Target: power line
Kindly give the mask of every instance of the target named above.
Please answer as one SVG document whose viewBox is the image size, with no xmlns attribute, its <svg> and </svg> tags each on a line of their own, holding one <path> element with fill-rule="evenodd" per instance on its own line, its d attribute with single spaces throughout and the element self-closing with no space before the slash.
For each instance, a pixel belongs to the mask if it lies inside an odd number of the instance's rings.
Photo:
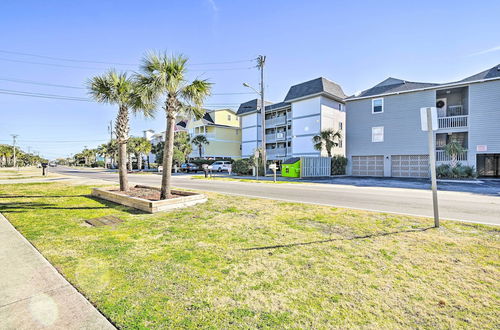
<svg viewBox="0 0 500 330">
<path fill-rule="evenodd" d="M 58 57 L 48 56 L 29 53 L 10 51 L 4 50 L 0 50 L 1 54 L 2 53 L 17 55 L 28 56 L 53 60 L 72 62 L 83 63 L 87 63 L 108 64 L 117 65 L 132 66 L 136 66 L 136 64 L 126 63 L 109 62 L 105 61 L 85 60 L 78 59 L 74 59 Z"/>
<path fill-rule="evenodd" d="M 5 81 L 17 83 L 28 84 L 44 86 L 53 87 L 67 88 L 74 89 L 80 89 L 85 90 L 86 88 L 85 87 L 81 87 L 61 84 L 58 84 L 43 82 L 27 80 L 12 78 L 1 78 L 0 76 L 0 81 Z M 255 94 L 252 92 L 227 92 L 223 93 L 213 93 L 210 95 L 242 95 Z"/>
<path fill-rule="evenodd" d="M 28 84 L 44 86 L 55 87 L 65 88 L 76 89 L 86 89 L 85 87 L 71 86 L 70 85 L 54 84 L 50 83 L 33 81 L 27 80 L 18 79 L 10 78 L 0 78 L 1 81 L 6 81 L 10 82 Z"/>
<path fill-rule="evenodd" d="M 15 55 L 27 56 L 32 57 L 57 61 L 61 61 L 77 63 L 103 64 L 108 65 L 130 66 L 139 67 L 141 63 L 125 63 L 105 61 L 93 60 L 88 60 L 68 58 L 51 56 L 42 55 L 30 53 L 11 51 L 5 50 L 0 50 L 0 53 Z M 103 68 L 91 67 L 86 67 L 66 65 L 52 63 L 36 62 L 16 59 L 0 58 L 0 60 L 32 64 L 55 66 L 64 67 L 74 68 L 91 69 L 101 69 Z M 212 62 L 190 63 L 188 64 L 194 66 L 213 65 L 220 65 L 241 63 L 245 63 L 254 61 L 254 59 L 246 59 L 242 60 L 222 61 Z M 210 69 L 216 71 L 225 71 L 225 69 Z M 244 69 L 242 68 L 231 68 L 233 70 Z"/>
<path fill-rule="evenodd" d="M 62 95 L 50 94 L 38 93 L 19 91 L 14 90 L 0 89 L 0 94 L 14 95 L 21 96 L 35 97 L 40 98 L 55 99 L 66 100 L 79 101 L 94 102 L 90 99 L 81 97 L 66 96 Z"/>
</svg>

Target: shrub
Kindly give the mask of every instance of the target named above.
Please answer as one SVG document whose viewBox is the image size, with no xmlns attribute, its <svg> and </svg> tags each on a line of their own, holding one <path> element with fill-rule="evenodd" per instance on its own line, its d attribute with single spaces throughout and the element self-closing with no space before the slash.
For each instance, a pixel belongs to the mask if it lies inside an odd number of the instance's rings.
<svg viewBox="0 0 500 330">
<path fill-rule="evenodd" d="M 251 175 L 252 173 L 253 163 L 251 159 L 238 159 L 240 160 L 235 160 L 232 165 L 232 172 L 237 174 L 240 175 Z"/>
<path fill-rule="evenodd" d="M 331 175 L 346 175 L 347 158 L 343 156 L 339 155 L 335 155 L 332 159 L 331 170 Z"/>
<path fill-rule="evenodd" d="M 438 178 L 476 178 L 477 174 L 473 166 L 461 165 L 463 164 L 459 163 L 454 167 L 452 167 L 448 164 L 443 164 L 436 167 L 436 174 Z"/>
</svg>

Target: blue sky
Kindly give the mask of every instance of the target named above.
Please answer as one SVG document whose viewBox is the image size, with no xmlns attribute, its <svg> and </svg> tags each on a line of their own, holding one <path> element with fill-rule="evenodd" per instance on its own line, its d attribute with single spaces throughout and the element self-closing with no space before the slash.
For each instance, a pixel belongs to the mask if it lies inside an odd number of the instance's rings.
<svg viewBox="0 0 500 330">
<path fill-rule="evenodd" d="M 500 63 L 500 2 L 496 1 L 278 1 L 226 1 L 218 0 L 164 1 L 19 1 L 0 2 L 0 144 L 11 141 L 10 134 L 19 134 L 19 143 L 24 148 L 38 151 L 47 158 L 64 157 L 85 147 L 94 147 L 108 139 L 107 125 L 116 115 L 116 108 L 90 102 L 37 98 L 3 94 L 3 90 L 81 97 L 86 97 L 85 80 L 113 66 L 121 70 L 136 70 L 135 64 L 147 50 L 164 50 L 187 55 L 192 63 L 190 77 L 204 77 L 214 83 L 213 93 L 242 93 L 250 91 L 241 86 L 243 81 L 258 87 L 258 73 L 250 60 L 260 54 L 266 55 L 266 99 L 277 102 L 283 99 L 290 85 L 323 76 L 339 83 L 347 94 L 368 88 L 390 76 L 415 81 L 444 82 L 463 78 Z M 150 128 L 160 131 L 165 127 L 164 113 L 158 111 L 156 119 L 132 118 L 131 134 L 141 135 L 143 130 Z M 251 99 L 254 95 L 214 95 L 206 102 L 214 108 L 217 104 L 232 105 Z M 17 54 L 22 53 L 77 60 L 123 63 L 128 65 L 114 65 L 58 60 Z M 74 88 L 27 84 L 31 82 L 69 86 Z M 208 63 L 234 61 L 217 65 Z"/>
</svg>

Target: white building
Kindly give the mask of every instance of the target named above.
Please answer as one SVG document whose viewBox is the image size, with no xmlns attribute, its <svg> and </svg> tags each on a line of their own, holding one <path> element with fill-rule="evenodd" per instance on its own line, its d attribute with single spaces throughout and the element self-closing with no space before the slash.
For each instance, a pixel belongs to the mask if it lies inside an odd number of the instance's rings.
<svg viewBox="0 0 500 330">
<path fill-rule="evenodd" d="M 343 136 L 345 135 L 345 112 L 343 100 L 346 96 L 339 85 L 325 78 L 321 77 L 316 79 L 292 86 L 289 90 L 283 102 L 273 104 L 266 102 L 265 110 L 266 150 L 268 160 L 280 161 L 291 157 L 304 156 L 326 156 L 326 150 L 320 151 L 314 150 L 312 138 L 323 130 L 330 129 L 341 131 Z M 241 104 L 237 113 L 241 118 L 242 138 L 242 157 L 246 158 L 252 155 L 255 149 L 262 145 L 261 131 L 260 100 L 255 99 Z M 333 149 L 334 154 L 345 155 L 345 146 L 343 139 L 339 139 L 339 147 Z"/>
</svg>

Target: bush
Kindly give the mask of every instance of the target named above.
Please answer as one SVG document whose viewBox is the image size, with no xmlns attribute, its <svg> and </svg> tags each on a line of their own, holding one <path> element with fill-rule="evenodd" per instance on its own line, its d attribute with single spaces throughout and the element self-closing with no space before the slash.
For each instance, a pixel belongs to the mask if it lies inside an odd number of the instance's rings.
<svg viewBox="0 0 500 330">
<path fill-rule="evenodd" d="M 337 155 L 335 155 L 332 159 L 331 171 L 331 175 L 346 175 L 347 158 L 343 156 Z"/>
<path fill-rule="evenodd" d="M 252 160 L 250 159 L 238 159 L 240 160 L 235 160 L 232 165 L 232 172 L 235 173 L 239 175 L 251 175 L 252 173 L 253 165 L 254 165 Z"/>
<path fill-rule="evenodd" d="M 452 168 L 449 164 L 443 164 L 436 167 L 436 174 L 437 178 L 448 178 L 455 179 L 472 178 L 476 178 L 477 174 L 473 166 L 462 165 L 461 163 L 458 163 L 456 167 Z"/>
</svg>

